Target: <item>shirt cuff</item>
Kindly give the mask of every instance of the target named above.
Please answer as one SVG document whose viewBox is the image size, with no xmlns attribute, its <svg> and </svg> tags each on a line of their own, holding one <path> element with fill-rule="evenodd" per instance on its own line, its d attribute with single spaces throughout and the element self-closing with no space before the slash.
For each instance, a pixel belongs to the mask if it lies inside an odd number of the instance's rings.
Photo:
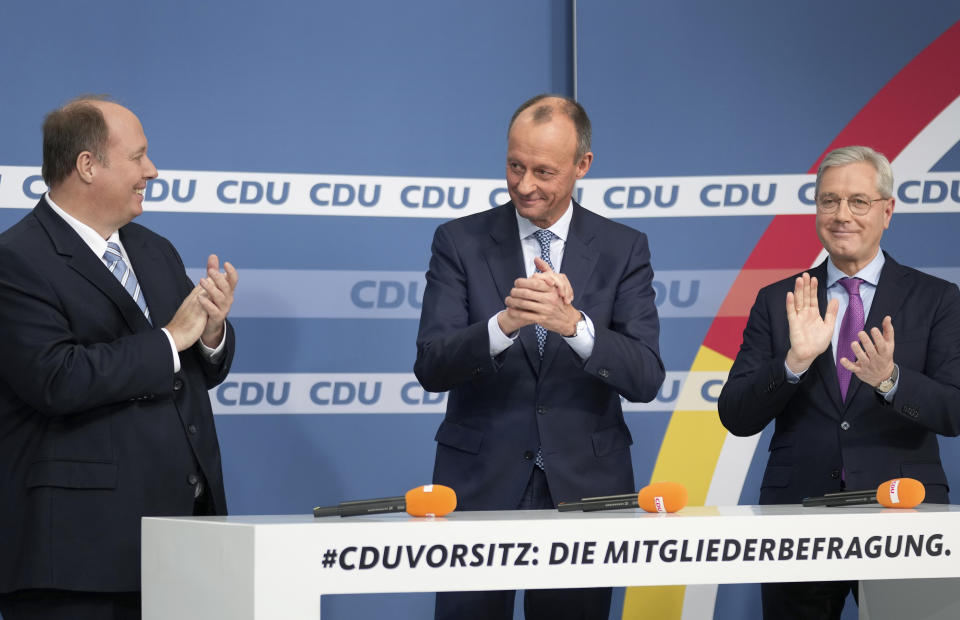
<svg viewBox="0 0 960 620">
<path fill-rule="evenodd" d="M 586 329 L 583 333 L 575 335 L 571 337 L 563 337 L 574 352 L 584 361 L 588 360 L 592 354 L 595 343 L 595 332 L 594 325 L 589 316 L 582 312 L 580 313 L 586 324 Z"/>
<path fill-rule="evenodd" d="M 226 326 L 224 326 L 223 334 L 221 340 L 216 348 L 210 348 L 203 343 L 201 339 L 198 339 L 197 344 L 203 357 L 208 361 L 212 363 L 217 363 L 221 358 L 225 347 L 226 333 Z"/>
<path fill-rule="evenodd" d="M 490 318 L 487 324 L 488 330 L 490 358 L 494 358 L 512 345 L 516 339 L 518 333 L 514 333 L 512 337 L 504 334 L 499 325 L 498 320 L 499 312 Z"/>
<path fill-rule="evenodd" d="M 786 378 L 787 383 L 795 384 L 798 383 L 803 376 L 809 369 L 809 368 L 799 373 L 794 373 L 788 366 L 784 361 L 784 366 Z"/>
<path fill-rule="evenodd" d="M 174 373 L 178 373 L 181 369 L 181 365 L 179 355 L 173 338 L 169 331 L 165 328 L 161 328 L 163 332 L 167 337 L 172 351 L 174 367 L 173 370 Z"/>
</svg>

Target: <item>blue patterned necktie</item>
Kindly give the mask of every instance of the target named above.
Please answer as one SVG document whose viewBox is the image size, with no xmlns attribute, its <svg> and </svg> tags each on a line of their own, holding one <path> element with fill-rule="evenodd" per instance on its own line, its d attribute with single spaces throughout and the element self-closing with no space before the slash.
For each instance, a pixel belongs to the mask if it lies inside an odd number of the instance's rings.
<svg viewBox="0 0 960 620">
<path fill-rule="evenodd" d="M 539 229 L 534 234 L 540 246 L 540 258 L 549 265 L 551 269 L 555 269 L 550 257 L 550 245 L 552 240 L 557 237 L 554 233 L 546 229 Z M 547 335 L 547 330 L 539 324 L 535 324 L 535 328 L 537 339 L 539 354 L 542 359 Z M 535 463 L 538 468 L 545 470 L 542 454 L 542 446 L 538 446 Z"/>
<path fill-rule="evenodd" d="M 555 271 L 555 269 L 550 257 L 550 245 L 552 240 L 557 237 L 552 231 L 545 229 L 541 229 L 533 233 L 540 246 L 540 258 L 545 262 Z M 539 324 L 535 324 L 535 328 L 537 339 L 539 354 L 542 359 L 547 335 L 547 330 Z"/>
<path fill-rule="evenodd" d="M 128 267 L 123 259 L 119 245 L 113 242 L 108 242 L 103 258 L 106 262 L 107 267 L 131 296 L 142 311 L 147 319 L 152 325 L 148 308 L 136 277 Z"/>
</svg>

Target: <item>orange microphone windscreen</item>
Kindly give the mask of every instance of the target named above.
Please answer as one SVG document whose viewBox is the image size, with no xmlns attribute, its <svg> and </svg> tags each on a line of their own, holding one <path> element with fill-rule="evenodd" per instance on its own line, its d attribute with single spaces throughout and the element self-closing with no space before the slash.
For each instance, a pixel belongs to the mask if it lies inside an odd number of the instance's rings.
<svg viewBox="0 0 960 620">
<path fill-rule="evenodd" d="M 638 494 L 638 505 L 647 512 L 662 512 L 673 513 L 685 507 L 687 502 L 688 496 L 687 490 L 682 484 L 674 482 L 658 482 L 642 488 Z"/>
<path fill-rule="evenodd" d="M 405 493 L 406 510 L 411 516 L 422 517 L 429 516 L 436 517 L 443 516 L 455 510 L 457 503 L 456 494 L 452 488 L 443 485 L 433 484 L 414 488 Z"/>
<path fill-rule="evenodd" d="M 910 478 L 894 478 L 879 485 L 876 496 L 877 501 L 886 508 L 912 508 L 922 503 L 925 497 L 925 487 L 920 481 Z"/>
</svg>

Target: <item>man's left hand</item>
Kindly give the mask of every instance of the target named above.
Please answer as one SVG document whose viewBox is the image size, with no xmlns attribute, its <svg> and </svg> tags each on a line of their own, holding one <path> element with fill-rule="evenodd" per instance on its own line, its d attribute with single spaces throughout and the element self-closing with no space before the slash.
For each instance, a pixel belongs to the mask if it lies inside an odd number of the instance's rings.
<svg viewBox="0 0 960 620">
<path fill-rule="evenodd" d="M 206 311 L 208 316 L 201 338 L 204 345 L 211 348 L 216 348 L 222 340 L 224 332 L 224 324 L 232 304 L 235 290 L 239 276 L 232 264 L 228 262 L 224 262 L 224 272 L 219 271 L 219 261 L 217 256 L 212 254 L 208 257 L 207 268 L 207 277 L 200 280 L 199 284 L 202 288 L 204 293 L 200 295 L 200 302 Z"/>
<path fill-rule="evenodd" d="M 876 327 L 872 328 L 869 335 L 864 331 L 860 331 L 858 335 L 858 342 L 852 343 L 852 350 L 857 359 L 854 363 L 844 357 L 838 362 L 858 377 L 862 382 L 875 387 L 893 375 L 894 365 L 893 357 L 894 349 L 894 331 L 891 318 L 888 314 L 883 320 L 882 325 L 882 331 Z"/>
<path fill-rule="evenodd" d="M 573 289 L 565 275 L 553 271 L 545 262 L 535 259 L 535 263 L 542 272 L 533 274 L 530 278 L 518 278 L 509 296 L 505 300 L 507 308 L 511 309 L 527 320 L 564 336 L 570 336 L 576 332 L 576 323 L 580 320 L 581 314 L 571 303 L 573 296 Z"/>
<path fill-rule="evenodd" d="M 534 264 L 537 270 L 531 277 L 535 279 L 542 279 L 558 289 L 556 290 L 564 303 L 571 304 L 574 298 L 573 288 L 565 274 L 553 270 L 547 262 L 538 257 L 534 257 Z"/>
</svg>

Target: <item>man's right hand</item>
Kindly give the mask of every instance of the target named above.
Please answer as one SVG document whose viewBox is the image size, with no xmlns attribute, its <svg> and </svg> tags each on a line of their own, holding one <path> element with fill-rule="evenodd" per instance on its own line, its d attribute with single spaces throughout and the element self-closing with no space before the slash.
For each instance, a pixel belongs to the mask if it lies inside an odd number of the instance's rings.
<svg viewBox="0 0 960 620">
<path fill-rule="evenodd" d="M 183 351 L 192 346 L 200 338 L 207 321 L 207 312 L 200 303 L 200 296 L 207 294 L 199 284 L 191 292 L 182 303 L 174 316 L 165 328 L 170 334 L 174 341 L 177 351 Z"/>
<path fill-rule="evenodd" d="M 816 277 L 812 278 L 806 272 L 795 280 L 795 290 L 786 294 L 786 309 L 791 347 L 787 353 L 785 362 L 788 368 L 797 375 L 806 371 L 817 357 L 830 346 L 838 311 L 839 303 L 836 299 L 828 303 L 825 317 L 820 317 L 817 292 L 818 283 Z"/>
</svg>

